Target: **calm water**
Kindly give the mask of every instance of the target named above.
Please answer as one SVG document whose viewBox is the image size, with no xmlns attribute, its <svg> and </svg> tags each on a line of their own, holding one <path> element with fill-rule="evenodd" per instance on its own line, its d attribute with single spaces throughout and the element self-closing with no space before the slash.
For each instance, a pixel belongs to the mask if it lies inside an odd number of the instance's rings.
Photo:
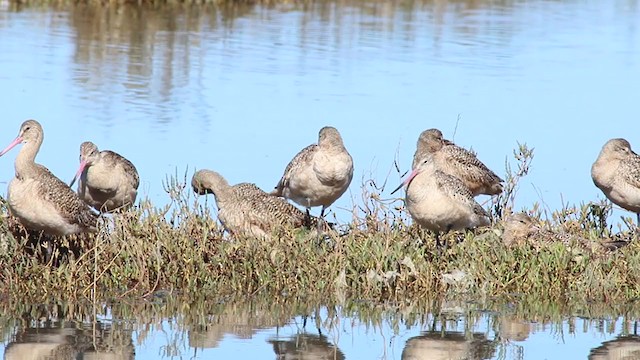
<svg viewBox="0 0 640 360">
<path fill-rule="evenodd" d="M 160 185 L 165 176 L 205 167 L 219 171 L 232 183 L 250 180 L 265 189 L 273 188 L 293 154 L 316 140 L 319 128 L 330 123 L 339 128 L 355 161 L 356 171 L 350 191 L 332 207 L 339 219 L 349 221 L 351 205 L 360 201 L 362 179 L 374 178 L 381 183 L 388 175 L 395 186 L 399 178 L 392 165 L 396 157 L 403 169 L 409 168 L 417 137 L 425 128 L 436 127 L 460 144 L 476 150 L 483 161 L 501 175 L 518 141 L 535 148 L 533 171 L 521 184 L 516 207 L 531 207 L 537 200 L 553 211 L 564 203 L 575 204 L 604 198 L 590 180 L 590 167 L 606 139 L 623 136 L 640 148 L 637 113 L 640 90 L 640 5 L 637 0 L 601 1 L 443 1 L 427 2 L 347 1 L 265 7 L 258 6 L 133 8 L 121 7 L 17 8 L 0 0 L 0 103 L 3 113 L 0 147 L 14 138 L 23 119 L 36 118 L 42 122 L 47 136 L 38 160 L 62 178 L 70 180 L 76 170 L 79 144 L 86 140 L 121 153 L 136 163 L 142 178 L 141 193 L 159 204 L 168 201 Z M 0 160 L 0 182 L 11 179 L 14 153 Z"/>
<path fill-rule="evenodd" d="M 324 307 L 312 310 L 293 310 L 300 305 L 291 304 L 287 307 L 251 303 L 203 306 L 197 303 L 179 306 L 183 310 L 175 313 L 175 307 L 160 300 L 146 303 L 132 303 L 83 309 L 79 306 L 25 306 L 19 320 L 11 320 L 7 315 L 0 316 L 0 330 L 8 340 L 0 347 L 5 359 L 43 359 L 47 355 L 54 359 L 213 359 L 223 358 L 296 360 L 389 359 L 415 360 L 432 359 L 593 359 L 640 359 L 640 337 L 635 334 L 637 323 L 621 317 L 590 320 L 573 315 L 554 320 L 540 316 L 527 320 L 512 307 L 503 307 L 500 312 L 481 310 L 477 306 L 466 303 L 444 304 L 435 315 L 418 306 Z"/>
<path fill-rule="evenodd" d="M 0 148 L 12 141 L 22 120 L 35 117 L 44 125 L 46 139 L 38 159 L 60 177 L 69 181 L 76 170 L 79 144 L 87 139 L 124 155 L 135 163 L 142 177 L 141 194 L 160 204 L 168 202 L 161 183 L 167 174 L 190 175 L 197 167 L 217 170 L 231 182 L 251 181 L 268 190 L 275 185 L 288 161 L 301 148 L 317 140 L 317 130 L 327 124 L 338 127 L 355 161 L 356 173 L 350 191 L 331 208 L 339 220 L 348 222 L 352 205 L 360 202 L 362 179 L 399 181 L 392 164 L 397 158 L 403 170 L 409 167 L 418 133 L 435 126 L 464 147 L 473 148 L 484 162 L 501 175 L 518 141 L 536 148 L 533 169 L 520 188 L 516 207 L 530 207 L 537 201 L 550 210 L 603 197 L 590 178 L 590 167 L 606 139 L 623 136 L 640 149 L 638 106 L 640 95 L 640 2 L 635 0 L 603 1 L 348 1 L 277 5 L 272 7 L 249 6 L 203 7 L 198 6 L 136 7 L 19 7 L 0 0 L 0 107 L 3 111 L 0 132 Z M 527 330 L 511 338 L 496 326 L 506 314 L 477 312 L 472 319 L 463 314 L 447 325 L 409 324 L 372 326 L 347 312 L 339 314 L 336 326 L 321 326 L 322 336 L 310 323 L 302 329 L 300 316 L 263 323 L 251 315 L 234 315 L 220 328 L 199 321 L 199 329 L 177 326 L 179 312 L 146 322 L 107 315 L 97 323 L 25 322 L 4 328 L 9 350 L 22 343 L 66 344 L 90 359 L 98 342 L 120 344 L 120 351 L 142 359 L 226 357 L 239 352 L 249 358 L 312 359 L 336 358 L 365 359 L 399 359 L 427 348 L 447 349 L 455 354 L 476 354 L 471 358 L 583 358 L 600 346 L 597 359 L 616 358 L 608 349 L 629 346 L 640 348 L 635 337 L 614 340 L 628 333 L 628 323 L 613 317 L 606 332 L 589 320 L 560 321 L 555 327 L 524 318 Z M 12 178 L 15 152 L 0 159 L 0 189 Z M 297 346 L 320 351 L 318 355 L 293 355 Z M 426 353 L 417 359 L 438 358 L 438 354 Z M 36 325 L 54 329 L 33 330 Z"/>
</svg>

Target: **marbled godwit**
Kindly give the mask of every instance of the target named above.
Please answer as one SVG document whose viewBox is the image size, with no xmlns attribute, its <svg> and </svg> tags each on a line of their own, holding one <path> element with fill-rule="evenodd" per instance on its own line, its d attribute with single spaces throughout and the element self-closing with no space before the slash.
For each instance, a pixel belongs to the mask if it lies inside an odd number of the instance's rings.
<svg viewBox="0 0 640 360">
<path fill-rule="evenodd" d="M 534 225 L 529 216 L 525 213 L 518 213 L 507 216 L 504 223 L 504 227 L 502 235 L 503 244 L 509 247 L 528 237 L 537 230 L 537 226 Z"/>
<path fill-rule="evenodd" d="M 192 186 L 195 192 L 200 195 L 209 194 L 214 194 L 218 210 L 218 216 L 225 229 L 233 235 L 250 236 L 262 238 L 270 238 L 272 231 L 279 226 L 309 227 L 311 222 L 318 222 L 317 218 L 313 217 L 309 218 L 300 210 L 282 198 L 273 196 L 263 191 L 254 184 L 248 183 L 242 183 L 232 186 L 218 173 L 208 170 L 198 170 L 192 178 Z"/>
<path fill-rule="evenodd" d="M 417 142 L 412 165 L 412 170 L 416 168 L 422 161 L 425 157 L 436 152 L 440 150 L 445 146 L 450 145 L 455 145 L 454 143 L 448 140 L 443 138 L 442 132 L 438 129 L 433 128 L 426 130 L 421 133 Z"/>
<path fill-rule="evenodd" d="M 592 166 L 591 175 L 594 183 L 606 196 L 610 200 L 615 204 L 629 211 L 636 213 L 637 219 L 637 225 L 640 229 L 640 156 L 632 151 L 630 143 L 627 140 L 620 138 L 609 140 L 603 147 L 598 157 Z"/>
<path fill-rule="evenodd" d="M 353 177 L 353 159 L 346 149 L 340 134 L 336 128 L 327 126 L 319 130 L 318 143 L 307 146 L 296 155 L 287 166 L 282 177 L 271 194 L 277 196 L 281 196 L 292 200 L 302 206 L 306 207 L 308 213 L 309 207 L 322 206 L 320 218 L 323 218 L 325 209 L 338 199 L 347 189 Z"/>
<path fill-rule="evenodd" d="M 587 239 L 583 237 L 566 233 L 553 231 L 546 229 L 535 223 L 533 219 L 526 213 L 522 212 L 509 215 L 505 220 L 502 238 L 503 242 L 508 248 L 517 244 L 529 243 L 538 249 L 545 244 L 561 243 L 570 248 L 577 246 L 591 253 L 601 253 L 615 250 L 627 244 L 625 241 L 611 241 L 601 242 Z"/>
<path fill-rule="evenodd" d="M 431 157 L 436 167 L 441 171 L 459 178 L 475 197 L 480 194 L 496 195 L 502 192 L 503 188 L 501 183 L 503 180 L 499 177 L 477 158 L 474 153 L 456 145 L 452 142 L 443 138 L 440 130 L 436 129 L 429 129 L 422 132 L 418 140 L 416 152 L 414 154 L 412 169 L 414 169 L 428 157 Z M 394 192 L 398 190 L 401 186 L 399 186 Z"/>
<path fill-rule="evenodd" d="M 414 221 L 423 227 L 436 233 L 436 242 L 439 247 L 439 236 L 441 232 L 447 232 L 452 230 L 467 229 L 490 224 L 488 214 L 474 199 L 472 194 L 460 179 L 438 169 L 430 157 L 429 157 L 416 167 L 404 182 L 407 186 L 406 195 L 406 206 Z"/>
<path fill-rule="evenodd" d="M 91 142 L 83 142 L 80 147 L 80 163 L 79 168 L 70 184 L 71 187 L 78 178 L 78 194 L 86 203 L 100 211 L 110 212 L 119 209 L 125 209 L 131 206 L 135 201 L 139 184 L 139 177 L 135 166 L 128 160 L 117 153 L 107 150 L 99 151 L 97 146 Z"/>
<path fill-rule="evenodd" d="M 27 120 L 21 126 L 18 137 L 5 149 L 0 152 L 0 157 L 20 143 L 24 143 L 15 161 L 15 176 L 11 181 L 8 188 L 8 204 L 12 214 L 27 228 L 32 230 L 43 231 L 48 234 L 60 236 L 91 231 L 95 231 L 97 216 L 76 194 L 72 189 L 54 175 L 45 167 L 35 162 L 35 158 L 40 148 L 44 137 L 41 125 L 36 120 Z"/>
</svg>

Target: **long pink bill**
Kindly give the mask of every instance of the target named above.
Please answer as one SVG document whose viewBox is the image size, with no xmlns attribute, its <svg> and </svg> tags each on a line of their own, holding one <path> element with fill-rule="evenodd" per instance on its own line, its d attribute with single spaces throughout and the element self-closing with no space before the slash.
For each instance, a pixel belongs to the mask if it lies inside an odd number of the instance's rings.
<svg viewBox="0 0 640 360">
<path fill-rule="evenodd" d="M 77 179 L 80 177 L 84 170 L 86 166 L 87 165 L 86 160 L 81 160 L 79 167 L 74 177 L 70 183 L 69 186 L 72 187 Z"/>
<path fill-rule="evenodd" d="M 0 152 L 0 156 L 4 155 L 6 153 L 19 144 L 23 141 L 22 137 L 18 136 L 3 150 Z"/>
<path fill-rule="evenodd" d="M 404 186 L 409 184 L 415 176 L 419 173 L 418 169 L 414 169 L 404 181 L 395 189 L 391 192 L 391 196 L 392 195 Z"/>
</svg>

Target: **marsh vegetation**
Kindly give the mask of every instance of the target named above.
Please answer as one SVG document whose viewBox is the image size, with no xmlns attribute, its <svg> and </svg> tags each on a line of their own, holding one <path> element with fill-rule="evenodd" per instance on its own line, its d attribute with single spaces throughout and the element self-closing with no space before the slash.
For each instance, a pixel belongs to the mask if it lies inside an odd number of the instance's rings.
<svg viewBox="0 0 640 360">
<path fill-rule="evenodd" d="M 436 247 L 433 234 L 411 225 L 399 199 L 385 198 L 386 189 L 373 179 L 362 182 L 362 201 L 354 205 L 351 221 L 321 236 L 301 229 L 282 228 L 270 239 L 227 236 L 217 221 L 212 199 L 197 199 L 191 188 L 187 173 L 166 178 L 165 189 L 170 201 L 159 208 L 146 199 L 122 214 L 103 216 L 100 232 L 80 237 L 48 238 L 27 232 L 9 216 L 5 206 L 0 243 L 0 281 L 4 297 L 28 296 L 33 299 L 99 299 L 148 296 L 160 290 L 194 296 L 199 294 L 252 295 L 266 293 L 286 297 L 325 297 L 327 301 L 341 301 L 354 297 L 380 302 L 443 296 L 462 296 L 478 298 L 524 296 L 560 302 L 627 302 L 639 297 L 640 255 L 634 232 L 609 225 L 610 205 L 604 202 L 564 208 L 549 214 L 536 204 L 529 211 L 531 218 L 548 231 L 539 234 L 564 234 L 570 241 L 558 241 L 554 238 L 531 237 L 512 244 L 505 244 L 502 239 L 504 217 L 511 212 L 520 179 L 527 174 L 534 153 L 524 145 L 515 151 L 516 162 L 508 167 L 504 193 L 493 199 L 490 208 L 494 225 L 465 232 L 452 232 L 443 236 L 449 245 L 446 249 Z M 617 241 L 625 245 L 613 250 L 587 248 L 572 238 L 590 240 L 598 243 Z"/>
</svg>

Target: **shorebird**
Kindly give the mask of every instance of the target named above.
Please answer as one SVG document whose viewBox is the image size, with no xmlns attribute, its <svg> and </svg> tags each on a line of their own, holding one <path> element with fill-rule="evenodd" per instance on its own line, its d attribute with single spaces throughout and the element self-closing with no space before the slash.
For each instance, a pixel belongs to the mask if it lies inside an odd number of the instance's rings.
<svg viewBox="0 0 640 360">
<path fill-rule="evenodd" d="M 424 161 L 419 164 L 406 179 L 403 185 L 407 184 L 406 197 L 406 203 L 407 209 L 413 220 L 421 226 L 436 233 L 436 245 L 440 246 L 439 237 L 441 232 L 448 232 L 452 230 L 468 229 L 480 226 L 485 226 L 490 224 L 487 212 L 475 201 L 471 192 L 460 179 L 444 172 L 437 168 L 431 157 L 427 157 Z"/>
<path fill-rule="evenodd" d="M 88 205 L 83 202 L 69 186 L 55 176 L 45 167 L 34 162 L 43 140 L 44 134 L 41 126 L 36 120 L 27 120 L 21 125 L 19 134 L 13 142 L 0 152 L 0 157 L 19 144 L 24 144 L 15 160 L 15 176 L 9 184 L 7 202 L 12 215 L 16 216 L 23 225 L 30 230 L 43 231 L 47 234 L 61 236 L 72 234 L 95 231 L 97 215 L 92 212 Z"/>
<path fill-rule="evenodd" d="M 310 207 L 321 206 L 320 220 L 324 215 L 324 211 L 346 191 L 351 182 L 353 175 L 353 159 L 346 149 L 341 136 L 336 128 L 327 126 L 319 130 L 318 143 L 310 145 L 301 150 L 290 162 L 287 166 L 282 177 L 271 194 L 287 198 L 306 208 L 308 214 Z"/>
<path fill-rule="evenodd" d="M 640 156 L 632 151 L 630 143 L 626 140 L 621 138 L 616 138 L 608 141 L 603 147 L 598 157 L 591 167 L 591 175 L 594 183 L 606 196 L 610 200 L 615 204 L 629 211 L 636 213 L 637 221 L 637 226 L 640 230 Z"/>
<path fill-rule="evenodd" d="M 117 153 L 107 150 L 99 151 L 97 146 L 91 142 L 83 142 L 80 147 L 80 165 L 70 185 L 71 187 L 78 178 L 78 195 L 89 205 L 100 211 L 111 212 L 115 210 L 129 208 L 135 201 L 139 184 L 139 177 L 135 166 L 128 160 Z"/>
<path fill-rule="evenodd" d="M 412 166 L 412 170 L 416 168 L 422 161 L 427 155 L 432 154 L 440 150 L 445 146 L 451 145 L 455 145 L 454 143 L 448 140 L 443 138 L 442 132 L 438 129 L 433 128 L 433 129 L 424 130 L 420 135 L 417 142 L 416 146 L 416 150 L 414 154 Z"/>
<path fill-rule="evenodd" d="M 437 168 L 443 172 L 459 178 L 475 197 L 480 194 L 495 195 L 500 194 L 503 189 L 502 182 L 504 181 L 479 160 L 474 153 L 459 146 L 448 140 L 443 138 L 441 131 L 437 129 L 428 129 L 421 133 L 417 142 L 416 152 L 414 154 L 412 169 L 414 169 L 428 157 L 430 157 Z M 401 185 L 391 193 L 395 192 L 403 185 Z"/>
<path fill-rule="evenodd" d="M 569 248 L 576 246 L 580 248 L 585 249 L 592 253 L 611 251 L 618 249 L 628 244 L 628 242 L 616 240 L 601 242 L 587 239 L 578 235 L 574 235 L 567 233 L 553 231 L 546 229 L 535 223 L 533 219 L 527 214 L 523 212 L 508 215 L 504 222 L 504 230 L 502 235 L 502 239 L 505 246 L 510 247 L 517 244 L 530 243 L 537 248 L 544 244 L 562 243 Z"/>
<path fill-rule="evenodd" d="M 283 226 L 300 227 L 310 227 L 312 222 L 318 223 L 318 219 L 314 217 L 307 217 L 305 213 L 282 198 L 270 195 L 251 183 L 242 183 L 231 186 L 219 173 L 209 170 L 198 170 L 192 178 L 193 191 L 200 195 L 214 194 L 218 210 L 218 217 L 225 229 L 232 235 L 248 236 L 262 238 L 270 238 L 273 230 Z"/>
<path fill-rule="evenodd" d="M 502 235 L 503 244 L 509 247 L 523 241 L 525 241 L 530 237 L 542 230 L 535 224 L 529 215 L 523 212 L 520 212 L 507 216 L 504 222 L 504 229 Z"/>
</svg>

